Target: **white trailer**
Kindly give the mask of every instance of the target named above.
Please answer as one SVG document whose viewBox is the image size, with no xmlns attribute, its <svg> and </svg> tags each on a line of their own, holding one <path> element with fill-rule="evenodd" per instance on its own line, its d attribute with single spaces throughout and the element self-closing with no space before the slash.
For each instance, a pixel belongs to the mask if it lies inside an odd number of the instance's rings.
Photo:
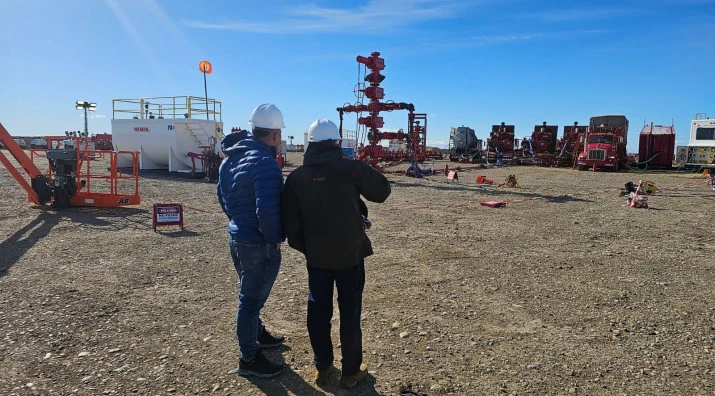
<svg viewBox="0 0 715 396">
<path fill-rule="evenodd" d="M 690 138 L 688 146 L 678 146 L 676 150 L 676 163 L 687 168 L 700 167 L 715 168 L 715 120 L 708 118 L 706 113 L 697 113 L 691 124 Z"/>
</svg>

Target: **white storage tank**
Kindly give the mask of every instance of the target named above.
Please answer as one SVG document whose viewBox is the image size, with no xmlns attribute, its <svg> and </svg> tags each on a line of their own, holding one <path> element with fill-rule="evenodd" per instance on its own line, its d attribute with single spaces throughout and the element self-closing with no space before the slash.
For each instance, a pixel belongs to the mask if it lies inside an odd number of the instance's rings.
<svg viewBox="0 0 715 396">
<path fill-rule="evenodd" d="M 206 111 L 206 102 L 204 98 L 190 97 L 162 97 L 158 98 L 115 99 L 113 104 L 112 141 L 115 151 L 135 151 L 139 153 L 139 169 L 166 169 L 173 172 L 187 172 L 192 170 L 192 159 L 188 156 L 189 152 L 200 154 L 203 150 L 201 146 L 212 146 L 218 151 L 220 142 L 223 137 L 223 124 L 220 117 L 220 102 L 209 99 L 209 112 Z M 118 167 L 131 167 L 131 157 L 119 155 Z M 195 161 L 196 171 L 201 172 L 201 161 Z"/>
</svg>

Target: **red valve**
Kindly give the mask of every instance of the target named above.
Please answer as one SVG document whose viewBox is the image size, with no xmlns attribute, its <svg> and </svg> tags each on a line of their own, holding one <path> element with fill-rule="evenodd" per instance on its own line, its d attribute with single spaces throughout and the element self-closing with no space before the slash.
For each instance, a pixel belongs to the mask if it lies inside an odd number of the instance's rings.
<svg viewBox="0 0 715 396">
<path fill-rule="evenodd" d="M 380 53 L 378 52 L 373 52 L 370 57 L 357 56 L 356 59 L 358 63 L 364 64 L 369 68 L 373 70 L 382 70 L 385 68 L 384 59 L 379 57 Z"/>
<path fill-rule="evenodd" d="M 364 88 L 364 93 L 367 98 L 374 99 L 383 99 L 384 97 L 384 89 L 380 87 L 372 86 L 365 89 Z"/>
</svg>

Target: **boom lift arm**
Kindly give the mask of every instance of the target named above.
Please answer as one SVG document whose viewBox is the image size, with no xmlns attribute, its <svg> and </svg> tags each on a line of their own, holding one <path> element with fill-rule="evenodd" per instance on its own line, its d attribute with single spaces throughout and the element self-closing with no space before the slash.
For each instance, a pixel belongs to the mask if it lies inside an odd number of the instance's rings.
<svg viewBox="0 0 715 396">
<path fill-rule="evenodd" d="M 12 137 L 0 122 L 0 140 L 10 153 L 24 170 L 30 178 L 30 184 L 21 173 L 1 151 L 0 154 L 0 161 L 27 193 L 30 201 L 37 205 L 43 205 L 49 203 L 52 197 L 52 192 L 47 179 Z"/>
</svg>

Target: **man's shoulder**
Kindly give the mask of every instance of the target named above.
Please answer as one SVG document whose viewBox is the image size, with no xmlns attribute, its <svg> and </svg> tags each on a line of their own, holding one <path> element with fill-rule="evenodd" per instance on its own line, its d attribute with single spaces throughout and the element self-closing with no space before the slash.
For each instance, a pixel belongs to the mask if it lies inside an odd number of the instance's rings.
<svg viewBox="0 0 715 396">
<path fill-rule="evenodd" d="M 308 167 L 302 165 L 291 171 L 289 175 L 287 176 L 286 181 L 291 180 L 291 181 L 296 179 L 294 178 L 300 177 L 304 175 L 309 171 Z"/>
</svg>

